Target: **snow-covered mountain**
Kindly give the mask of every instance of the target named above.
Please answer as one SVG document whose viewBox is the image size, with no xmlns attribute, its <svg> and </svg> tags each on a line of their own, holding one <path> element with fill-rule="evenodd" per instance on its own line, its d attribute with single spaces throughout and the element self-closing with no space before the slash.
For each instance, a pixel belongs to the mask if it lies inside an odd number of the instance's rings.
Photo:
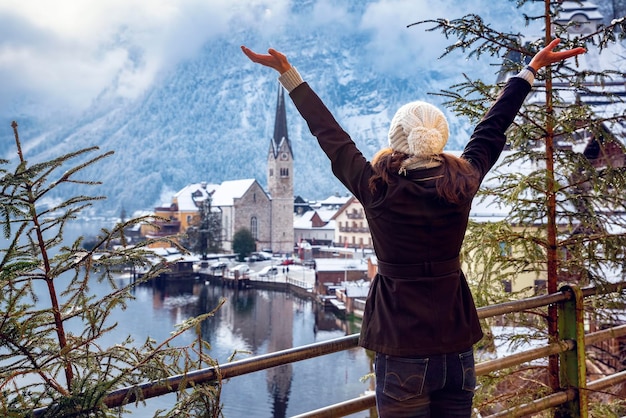
<svg viewBox="0 0 626 418">
<path fill-rule="evenodd" d="M 487 81 L 495 71 L 488 61 L 478 63 L 449 58 L 431 64 L 420 62 L 411 52 L 411 42 L 418 42 L 423 29 L 408 28 L 404 48 L 408 53 L 399 72 L 391 56 L 380 62 L 372 56 L 382 49 L 373 44 L 366 28 L 346 31 L 339 20 L 328 25 L 304 25 L 300 19 L 298 25 L 287 22 L 283 28 L 274 28 L 265 34 L 231 23 L 232 31 L 205 44 L 198 55 L 181 63 L 160 77 L 140 98 L 132 100 L 109 99 L 106 90 L 78 119 L 55 126 L 27 115 L 10 115 L 20 123 L 20 134 L 31 160 L 42 160 L 96 144 L 104 151 L 114 150 L 115 154 L 85 171 L 82 178 L 102 181 L 104 185 L 90 189 L 89 194 L 108 196 L 98 209 L 114 212 L 147 209 L 168 201 L 173 193 L 188 184 L 204 181 L 215 183 L 233 179 L 254 178 L 266 186 L 266 161 L 274 123 L 278 85 L 276 72 L 250 63 L 238 47 L 243 44 L 262 51 L 270 46 L 283 51 L 325 102 L 368 158 L 385 144 L 388 123 L 398 106 L 410 100 L 422 99 L 441 104 L 441 98 L 427 95 L 449 87 L 454 81 L 448 74 L 485 70 Z M 294 178 L 295 193 L 309 199 L 320 199 L 345 190 L 332 176 L 326 159 L 292 104 L 287 102 L 288 129 L 295 157 Z M 468 120 L 450 115 L 451 137 L 447 149 L 460 149 L 468 138 L 470 127 Z M 5 155 L 9 153 L 12 133 L 2 128 L 0 152 Z M 316 0 L 297 2 L 296 14 L 307 15 L 315 5 Z M 350 2 L 351 13 L 365 13 L 367 2 Z M 513 2 L 504 2 L 494 13 L 515 10 Z M 85 191 L 78 184 L 74 190 L 64 189 L 69 194 Z M 420 21 L 419 15 L 408 22 Z M 348 20 L 345 25 L 357 24 Z"/>
</svg>

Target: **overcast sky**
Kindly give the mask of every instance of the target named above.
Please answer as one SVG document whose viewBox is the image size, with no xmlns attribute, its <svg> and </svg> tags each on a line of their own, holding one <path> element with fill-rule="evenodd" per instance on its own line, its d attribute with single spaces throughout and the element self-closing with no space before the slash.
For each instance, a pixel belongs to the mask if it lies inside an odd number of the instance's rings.
<svg viewBox="0 0 626 418">
<path fill-rule="evenodd" d="M 159 73 L 196 53 L 202 44 L 234 27 L 245 27 L 264 32 L 269 40 L 280 23 L 290 19 L 289 12 L 291 0 L 0 0 L 0 78 L 1 82 L 0 109 L 13 108 L 25 98 L 35 106 L 48 105 L 73 111 L 83 109 L 108 86 L 115 85 L 115 95 L 134 98 L 152 84 Z M 512 0 L 381 0 L 372 2 L 363 16 L 351 16 L 344 5 L 349 0 L 318 0 L 313 16 L 307 16 L 308 24 L 327 25 L 338 22 L 343 30 L 366 30 L 373 35 L 372 49 L 380 61 L 392 65 L 399 55 L 393 47 L 406 44 L 406 37 L 416 35 L 405 26 L 418 20 L 441 17 L 456 18 L 468 13 L 480 14 L 486 20 L 511 7 Z M 424 34 L 408 59 L 433 60 L 440 55 L 446 41 L 440 33 L 428 34 L 416 28 Z"/>
</svg>

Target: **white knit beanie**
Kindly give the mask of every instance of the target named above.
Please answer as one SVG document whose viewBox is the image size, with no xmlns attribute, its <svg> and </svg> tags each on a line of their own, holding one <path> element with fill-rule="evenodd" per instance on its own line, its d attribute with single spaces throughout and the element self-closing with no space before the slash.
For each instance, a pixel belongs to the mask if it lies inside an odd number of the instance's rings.
<svg viewBox="0 0 626 418">
<path fill-rule="evenodd" d="M 396 151 L 415 156 L 428 156 L 442 153 L 449 136 L 448 124 L 444 114 L 435 106 L 425 102 L 420 101 L 416 101 L 404 105 L 398 110 L 392 119 L 388 135 L 389 147 Z"/>
</svg>

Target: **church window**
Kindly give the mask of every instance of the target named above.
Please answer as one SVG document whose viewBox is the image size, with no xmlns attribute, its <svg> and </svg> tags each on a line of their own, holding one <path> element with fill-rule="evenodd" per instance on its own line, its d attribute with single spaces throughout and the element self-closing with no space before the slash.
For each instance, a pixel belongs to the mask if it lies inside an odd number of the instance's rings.
<svg viewBox="0 0 626 418">
<path fill-rule="evenodd" d="M 258 239 L 258 234 L 257 219 L 256 217 L 252 217 L 250 221 L 250 227 L 251 235 L 252 235 L 254 239 Z"/>
<path fill-rule="evenodd" d="M 283 177 L 288 177 L 289 175 L 289 169 L 287 168 L 280 168 L 280 176 Z"/>
<path fill-rule="evenodd" d="M 269 170 L 269 176 L 272 177 L 273 177 L 273 170 L 271 167 Z"/>
</svg>

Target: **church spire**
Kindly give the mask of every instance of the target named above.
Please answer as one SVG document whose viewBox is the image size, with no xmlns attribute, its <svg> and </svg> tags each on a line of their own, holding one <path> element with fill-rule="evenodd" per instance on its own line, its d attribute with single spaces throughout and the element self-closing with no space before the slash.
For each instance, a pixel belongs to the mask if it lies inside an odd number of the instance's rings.
<svg viewBox="0 0 626 418">
<path fill-rule="evenodd" d="M 275 158 L 277 157 L 283 141 L 285 141 L 291 155 L 293 156 L 293 152 L 291 146 L 288 135 L 284 93 L 283 87 L 279 84 L 275 120 L 274 133 L 272 143 L 272 151 Z"/>
<path fill-rule="evenodd" d="M 294 247 L 294 208 L 293 181 L 294 165 L 293 154 L 287 131 L 287 123 L 284 92 L 283 87 L 279 86 L 277 102 L 274 135 L 270 142 L 270 148 L 268 154 L 268 188 L 271 199 L 270 215 L 271 247 L 274 252 L 287 254 L 292 252 Z"/>
</svg>

